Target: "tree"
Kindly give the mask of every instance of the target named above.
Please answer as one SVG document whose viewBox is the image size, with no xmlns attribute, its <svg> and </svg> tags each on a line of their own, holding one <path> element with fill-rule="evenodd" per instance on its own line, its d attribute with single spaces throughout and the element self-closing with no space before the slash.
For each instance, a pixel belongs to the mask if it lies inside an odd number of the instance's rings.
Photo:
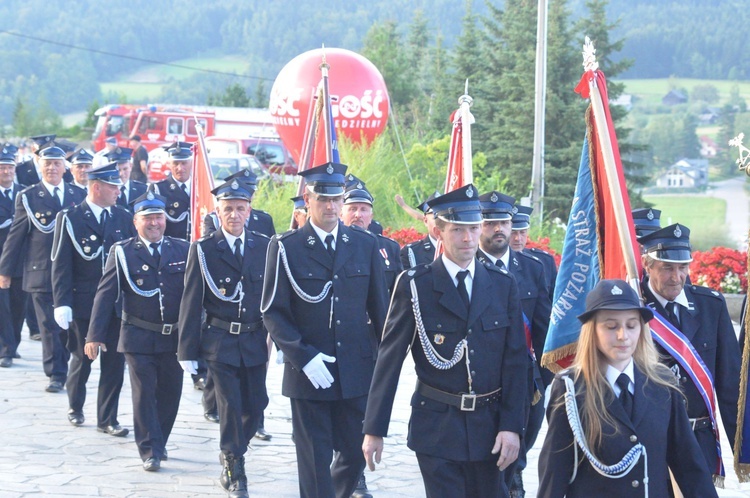
<svg viewBox="0 0 750 498">
<path fill-rule="evenodd" d="M 208 100 L 207 101 L 208 105 L 228 107 L 250 107 L 250 100 L 245 89 L 241 85 L 234 83 L 225 88 L 223 93 L 216 95 L 209 94 Z"/>
<path fill-rule="evenodd" d="M 717 88 L 713 85 L 709 84 L 699 85 L 694 86 L 690 94 L 691 100 L 695 101 L 699 101 L 703 102 L 707 104 L 714 104 L 719 102 L 719 92 Z"/>
</svg>

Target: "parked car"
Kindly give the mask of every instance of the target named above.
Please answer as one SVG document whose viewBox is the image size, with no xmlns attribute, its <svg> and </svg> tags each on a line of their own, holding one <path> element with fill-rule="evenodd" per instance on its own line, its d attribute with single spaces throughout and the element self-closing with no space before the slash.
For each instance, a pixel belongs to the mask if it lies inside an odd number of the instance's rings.
<svg viewBox="0 0 750 498">
<path fill-rule="evenodd" d="M 270 136 L 265 136 L 241 138 L 228 138 L 213 136 L 205 138 L 206 146 L 209 154 L 249 154 L 254 156 L 271 174 L 296 175 L 298 167 L 292 158 L 289 152 L 283 144 L 280 139 Z"/>
<path fill-rule="evenodd" d="M 209 154 L 208 156 L 215 182 L 217 184 L 224 178 L 238 171 L 243 168 L 249 168 L 257 175 L 259 180 L 266 178 L 270 176 L 268 172 L 254 156 L 246 154 Z M 168 156 L 167 152 L 162 148 L 157 148 L 149 154 L 149 173 L 148 178 L 149 182 L 157 182 L 166 178 L 169 173 L 167 164 Z"/>
</svg>

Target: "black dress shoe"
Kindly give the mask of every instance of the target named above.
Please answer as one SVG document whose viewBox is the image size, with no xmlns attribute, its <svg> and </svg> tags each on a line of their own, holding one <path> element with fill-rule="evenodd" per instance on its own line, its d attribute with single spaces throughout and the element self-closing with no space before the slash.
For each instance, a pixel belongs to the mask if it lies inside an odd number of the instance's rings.
<svg viewBox="0 0 750 498">
<path fill-rule="evenodd" d="M 13 362 L 11 357 L 5 357 L 1 359 L 0 360 L 0 367 L 4 368 L 8 368 L 11 367 Z"/>
<path fill-rule="evenodd" d="M 129 429 L 121 427 L 118 423 L 114 425 L 110 425 L 103 427 L 98 427 L 97 430 L 104 433 L 117 437 L 125 437 L 129 433 Z"/>
<path fill-rule="evenodd" d="M 33 333 L 35 334 L 30 334 L 29 339 L 35 341 L 41 341 L 41 334 L 39 333 Z"/>
<path fill-rule="evenodd" d="M 143 467 L 145 471 L 148 471 L 152 472 L 157 471 L 160 469 L 160 459 L 156 457 L 150 457 L 143 463 Z"/>
<path fill-rule="evenodd" d="M 372 494 L 369 493 L 368 490 L 364 473 L 364 471 L 360 476 L 355 489 L 351 496 L 353 498 L 373 498 Z"/>
<path fill-rule="evenodd" d="M 75 426 L 81 426 L 84 422 L 85 419 L 83 414 L 81 412 L 69 411 L 67 416 L 70 423 Z"/>
<path fill-rule="evenodd" d="M 218 423 L 220 422 L 220 419 L 217 413 L 213 412 L 208 412 L 204 413 L 204 418 L 209 421 L 211 422 Z"/>
<path fill-rule="evenodd" d="M 255 436 L 253 436 L 257 439 L 264 441 L 269 441 L 272 439 L 272 435 L 267 432 L 263 427 L 260 427 L 256 432 Z"/>
<path fill-rule="evenodd" d="M 15 352 L 13 356 L 13 359 L 21 359 L 21 355 L 17 352 Z"/>
<path fill-rule="evenodd" d="M 64 389 L 63 388 L 63 384 L 62 382 L 53 380 L 48 385 L 45 390 L 51 393 L 55 393 L 59 392 Z"/>
<path fill-rule="evenodd" d="M 194 389 L 197 390 L 201 391 L 205 390 L 206 382 L 205 378 L 201 377 L 194 381 Z"/>
</svg>

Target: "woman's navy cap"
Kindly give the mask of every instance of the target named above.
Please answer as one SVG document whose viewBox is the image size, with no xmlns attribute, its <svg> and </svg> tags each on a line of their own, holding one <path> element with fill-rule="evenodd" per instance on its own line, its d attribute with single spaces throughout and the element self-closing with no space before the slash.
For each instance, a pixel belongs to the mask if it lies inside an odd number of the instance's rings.
<svg viewBox="0 0 750 498">
<path fill-rule="evenodd" d="M 170 159 L 177 160 L 187 160 L 193 158 L 193 153 L 192 148 L 193 144 L 186 142 L 180 142 L 178 141 L 164 147 L 168 154 Z"/>
<path fill-rule="evenodd" d="M 640 238 L 653 232 L 660 229 L 660 220 L 661 210 L 650 208 L 640 208 L 632 211 L 632 216 L 634 224 L 636 236 Z"/>
<path fill-rule="evenodd" d="M 513 215 L 515 198 L 501 193 L 497 191 L 492 191 L 482 195 L 479 198 L 481 205 L 482 213 L 484 220 L 511 220 Z"/>
<path fill-rule="evenodd" d="M 297 173 L 304 178 L 307 185 L 307 189 L 317 194 L 325 196 L 336 196 L 344 194 L 344 187 L 346 182 L 345 175 L 347 168 L 344 164 L 330 162 Z"/>
<path fill-rule="evenodd" d="M 690 230 L 685 226 L 678 224 L 673 224 L 645 235 L 636 239 L 643 246 L 643 252 L 655 260 L 673 263 L 688 263 L 692 261 L 691 250 L 689 239 Z"/>
<path fill-rule="evenodd" d="M 133 149 L 129 148 L 122 147 L 117 147 L 104 155 L 110 160 L 119 163 L 129 162 L 132 158 Z"/>
<path fill-rule="evenodd" d="M 69 159 L 72 164 L 93 164 L 93 159 L 94 159 L 93 155 L 89 153 L 86 149 L 80 149 L 72 155 Z"/>
<path fill-rule="evenodd" d="M 433 211 L 435 217 L 451 223 L 462 224 L 478 224 L 483 221 L 482 214 L 482 209 L 476 189 L 471 183 L 427 202 L 429 209 Z"/>
<path fill-rule="evenodd" d="M 529 206 L 515 205 L 516 211 L 512 218 L 512 230 L 525 230 L 529 229 L 530 225 L 530 216 L 533 212 L 533 208 Z"/>
<path fill-rule="evenodd" d="M 255 188 L 235 178 L 223 183 L 210 192 L 216 197 L 217 200 L 231 200 L 233 199 L 250 201 L 255 191 Z"/>
<path fill-rule="evenodd" d="M 89 181 L 98 180 L 111 185 L 122 186 L 123 184 L 120 177 L 117 162 L 114 161 L 87 171 L 87 177 Z"/>
<path fill-rule="evenodd" d="M 599 310 L 636 310 L 640 312 L 641 316 L 646 323 L 653 318 L 653 314 L 652 309 L 642 306 L 639 298 L 636 292 L 623 280 L 612 279 L 600 280 L 595 287 L 590 291 L 586 298 L 586 311 L 577 318 L 584 324 Z"/>
<path fill-rule="evenodd" d="M 164 213 L 166 208 L 167 199 L 161 195 L 155 194 L 150 185 L 147 192 L 133 201 L 134 211 L 137 214 L 141 214 L 146 215 L 151 214 Z"/>
</svg>

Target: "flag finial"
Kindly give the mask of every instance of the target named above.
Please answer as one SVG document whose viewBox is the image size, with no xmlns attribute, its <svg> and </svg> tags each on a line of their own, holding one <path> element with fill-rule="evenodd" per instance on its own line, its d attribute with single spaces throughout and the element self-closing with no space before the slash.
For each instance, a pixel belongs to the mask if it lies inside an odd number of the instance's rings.
<svg viewBox="0 0 750 498">
<path fill-rule="evenodd" d="M 744 138 L 744 133 L 740 133 L 739 135 L 729 141 L 728 144 L 738 148 L 739 158 L 735 161 L 738 165 L 740 170 L 744 170 L 747 175 L 750 176 L 750 149 L 744 146 L 742 142 Z"/>
<path fill-rule="evenodd" d="M 596 50 L 593 43 L 590 38 L 586 35 L 582 53 L 583 57 L 583 66 L 585 71 L 595 71 L 599 68 L 598 63 L 596 60 Z"/>
<path fill-rule="evenodd" d="M 468 91 L 468 77 L 465 81 L 465 90 L 463 95 L 459 97 L 458 102 L 459 106 L 460 106 L 464 103 L 466 103 L 471 107 L 473 103 L 473 98 L 469 96 Z"/>
</svg>

